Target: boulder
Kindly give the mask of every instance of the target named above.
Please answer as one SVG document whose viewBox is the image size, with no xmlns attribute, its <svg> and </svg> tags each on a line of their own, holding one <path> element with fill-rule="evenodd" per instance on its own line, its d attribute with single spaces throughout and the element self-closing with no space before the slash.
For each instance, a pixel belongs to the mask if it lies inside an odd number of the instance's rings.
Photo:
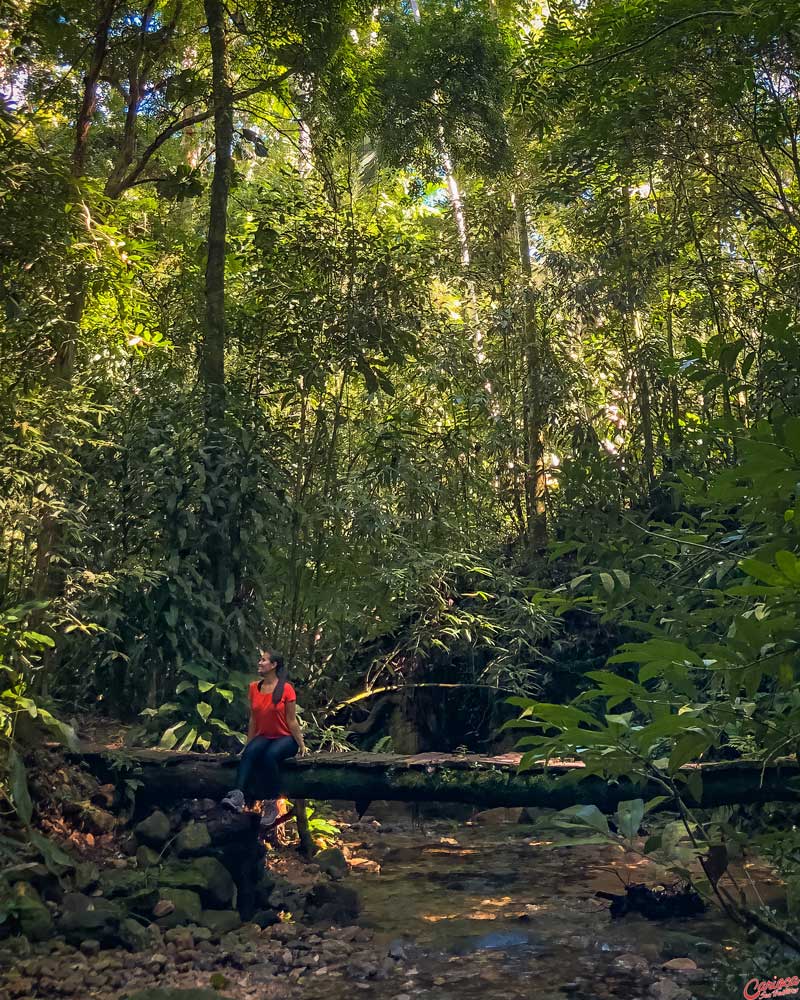
<svg viewBox="0 0 800 1000">
<path fill-rule="evenodd" d="M 175 841 L 175 851 L 182 856 L 193 856 L 201 854 L 211 846 L 211 839 L 207 824 L 202 822 L 191 822 L 180 830 Z"/>
<path fill-rule="evenodd" d="M 117 940 L 120 923 L 126 916 L 124 911 L 116 902 L 100 897 L 90 897 L 80 893 L 68 893 L 64 896 L 62 913 L 57 922 L 57 929 L 69 942 L 79 944 L 86 939 L 95 939 L 103 943 L 113 943 Z"/>
<path fill-rule="evenodd" d="M 344 877 L 348 874 L 349 868 L 348 863 L 342 851 L 334 847 L 330 847 L 317 853 L 314 857 L 314 862 L 320 869 L 324 873 L 335 879 L 340 879 Z"/>
<path fill-rule="evenodd" d="M 358 916 L 360 909 L 360 903 L 358 895 L 354 889 L 339 883 L 324 883 L 319 883 L 313 887 L 307 898 L 307 912 L 312 919 L 330 924 L 350 924 Z"/>
<path fill-rule="evenodd" d="M 160 848 L 164 845 L 171 835 L 171 826 L 168 817 L 161 811 L 156 809 L 149 816 L 136 825 L 134 829 L 138 840 L 149 846 Z"/>
<path fill-rule="evenodd" d="M 159 898 L 163 901 L 170 901 L 173 905 L 173 910 L 157 918 L 158 927 L 165 929 L 187 924 L 200 922 L 202 907 L 200 896 L 192 890 L 175 888 L 161 888 Z"/>
<path fill-rule="evenodd" d="M 240 927 L 241 923 L 241 919 L 237 911 L 230 910 L 203 909 L 198 922 L 200 926 L 208 929 L 215 936 L 221 936 L 234 930 Z"/>
<path fill-rule="evenodd" d="M 218 859 L 211 857 L 199 857 L 188 861 L 171 861 L 160 870 L 157 877 L 159 885 L 163 888 L 187 889 L 199 893 L 206 904 L 214 908 L 225 909 L 235 904 L 236 886 L 230 873 Z"/>
</svg>

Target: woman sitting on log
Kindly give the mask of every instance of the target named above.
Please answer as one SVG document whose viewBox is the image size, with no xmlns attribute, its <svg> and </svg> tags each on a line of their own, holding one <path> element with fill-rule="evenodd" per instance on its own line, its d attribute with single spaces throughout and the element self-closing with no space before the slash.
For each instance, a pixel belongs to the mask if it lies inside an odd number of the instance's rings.
<svg viewBox="0 0 800 1000">
<path fill-rule="evenodd" d="M 248 740 L 240 759 L 235 788 L 226 795 L 222 804 L 240 813 L 247 803 L 259 798 L 264 800 L 261 823 L 262 833 L 267 833 L 276 823 L 279 817 L 276 799 L 280 792 L 279 763 L 284 760 L 306 752 L 303 736 L 296 714 L 296 692 L 286 678 L 287 673 L 282 655 L 271 649 L 263 650 L 257 668 L 260 680 L 250 683 L 248 694 L 250 710 L 248 732 Z"/>
</svg>

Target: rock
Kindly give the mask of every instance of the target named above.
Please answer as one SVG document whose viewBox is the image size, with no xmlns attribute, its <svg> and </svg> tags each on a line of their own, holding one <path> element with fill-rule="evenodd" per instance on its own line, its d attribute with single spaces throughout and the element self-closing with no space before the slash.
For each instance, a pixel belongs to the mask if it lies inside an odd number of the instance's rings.
<svg viewBox="0 0 800 1000">
<path fill-rule="evenodd" d="M 259 818 L 257 814 L 252 812 L 235 813 L 225 808 L 217 808 L 206 818 L 206 823 L 213 845 L 217 846 L 239 841 L 256 843 Z"/>
<path fill-rule="evenodd" d="M 164 935 L 164 940 L 169 943 L 173 943 L 178 951 L 187 951 L 194 948 L 194 938 L 191 930 L 186 927 L 175 927 L 167 930 Z"/>
<path fill-rule="evenodd" d="M 360 910 L 360 903 L 358 895 L 354 889 L 338 883 L 319 883 L 313 887 L 307 898 L 310 916 L 316 921 L 337 924 L 349 924 L 357 917 Z"/>
<path fill-rule="evenodd" d="M 191 923 L 199 924 L 202 910 L 202 904 L 199 894 L 191 890 L 174 888 L 162 888 L 159 893 L 161 901 L 170 901 L 173 905 L 173 909 L 157 918 L 158 926 L 165 930 L 174 927 Z"/>
<path fill-rule="evenodd" d="M 652 984 L 649 989 L 649 995 L 657 1000 L 692 1000 L 692 996 L 690 992 L 670 979 L 661 979 Z"/>
<path fill-rule="evenodd" d="M 225 910 L 203 909 L 197 922 L 200 926 L 209 930 L 213 936 L 221 936 L 230 932 L 240 927 L 241 923 L 241 919 L 237 911 L 233 910 Z"/>
<path fill-rule="evenodd" d="M 389 957 L 398 960 L 407 960 L 408 956 L 406 951 L 405 944 L 402 940 L 398 939 L 391 942 L 388 949 L 388 953 Z"/>
<path fill-rule="evenodd" d="M 182 856 L 192 856 L 200 854 L 211 845 L 211 839 L 207 825 L 202 822 L 191 822 L 180 830 L 175 841 L 175 851 Z"/>
<path fill-rule="evenodd" d="M 672 931 L 664 934 L 661 944 L 660 952 L 663 959 L 677 958 L 702 953 L 709 952 L 713 947 L 712 943 L 691 933 L 680 931 Z"/>
<path fill-rule="evenodd" d="M 173 861 L 163 867 L 158 874 L 159 885 L 165 888 L 188 889 L 199 893 L 209 907 L 224 909 L 229 907 L 235 903 L 236 888 L 232 876 L 220 861 L 212 857 L 199 857 L 189 861 Z"/>
<path fill-rule="evenodd" d="M 138 921 L 130 917 L 128 917 L 122 920 L 119 930 L 119 938 L 122 943 L 132 951 L 142 951 L 149 947 L 151 943 L 151 937 L 146 928 Z"/>
<path fill-rule="evenodd" d="M 134 832 L 130 831 L 121 839 L 120 844 L 121 850 L 127 855 L 131 856 L 135 855 L 139 845 L 137 838 Z"/>
<path fill-rule="evenodd" d="M 175 905 L 171 899 L 165 898 L 159 900 L 153 908 L 152 915 L 157 918 L 166 916 L 174 911 Z"/>
<path fill-rule="evenodd" d="M 138 840 L 152 847 L 162 847 L 170 837 L 171 831 L 170 821 L 162 811 L 154 810 L 147 818 L 138 823 L 134 829 Z"/>
<path fill-rule="evenodd" d="M 98 866 L 92 862 L 84 862 L 77 865 L 75 870 L 74 879 L 75 888 L 81 892 L 85 892 L 97 886 L 100 875 Z"/>
<path fill-rule="evenodd" d="M 268 927 L 272 926 L 280 922 L 279 913 L 275 910 L 270 908 L 258 909 L 253 915 L 252 921 L 262 929 Z"/>
<path fill-rule="evenodd" d="M 333 878 L 338 879 L 347 875 L 349 870 L 348 863 L 342 851 L 337 848 L 331 847 L 317 853 L 314 857 L 314 862 L 322 872 Z"/>
<path fill-rule="evenodd" d="M 115 943 L 120 923 L 127 916 L 118 904 L 102 897 L 90 897 L 80 893 L 68 893 L 64 896 L 62 913 L 57 923 L 58 930 L 69 941 L 79 945 L 87 938 L 96 939 L 103 943 Z"/>
<path fill-rule="evenodd" d="M 477 813 L 474 818 L 476 822 L 486 825 L 500 825 L 506 823 L 520 823 L 523 811 L 522 808 L 510 808 L 498 807 Z"/>
<path fill-rule="evenodd" d="M 133 895 L 143 891 L 150 891 L 155 887 L 153 879 L 144 872 L 133 868 L 115 869 L 105 870 L 101 875 L 99 884 L 103 895 L 110 899 Z"/>
<path fill-rule="evenodd" d="M 614 958 L 614 965 L 620 968 L 638 972 L 644 972 L 649 970 L 649 962 L 644 956 L 632 953 L 624 953 Z"/>
<path fill-rule="evenodd" d="M 699 970 L 697 964 L 691 959 L 687 957 L 675 957 L 663 963 L 661 968 L 667 971 L 678 971 L 680 972 L 695 971 Z"/>
<path fill-rule="evenodd" d="M 112 832 L 117 826 L 117 818 L 105 809 L 88 801 L 63 802 L 64 813 L 78 821 L 84 830 L 93 834 L 103 834 Z"/>
<path fill-rule="evenodd" d="M 135 992 L 129 996 L 129 1000 L 226 1000 L 225 996 L 214 989 L 195 988 L 187 989 L 174 989 L 148 988 Z"/>
<path fill-rule="evenodd" d="M 162 860 L 161 855 L 152 848 L 145 845 L 140 845 L 136 851 L 136 856 L 137 866 L 141 869 L 145 869 L 158 866 Z"/>
<path fill-rule="evenodd" d="M 90 801 L 96 805 L 100 805 L 109 809 L 114 806 L 116 795 L 116 786 L 112 783 L 107 783 L 97 787 L 90 797 Z"/>
<path fill-rule="evenodd" d="M 82 953 L 89 956 L 97 954 L 100 950 L 100 942 L 94 939 L 86 939 L 81 942 L 79 946 Z"/>
</svg>

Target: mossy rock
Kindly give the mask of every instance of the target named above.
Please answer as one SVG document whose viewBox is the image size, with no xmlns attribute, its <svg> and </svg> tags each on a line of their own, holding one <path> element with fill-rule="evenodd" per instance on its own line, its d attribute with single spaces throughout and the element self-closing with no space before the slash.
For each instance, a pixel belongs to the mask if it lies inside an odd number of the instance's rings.
<svg viewBox="0 0 800 1000">
<path fill-rule="evenodd" d="M 162 888 L 159 893 L 160 899 L 171 901 L 174 905 L 174 910 L 156 921 L 159 927 L 167 929 L 192 923 L 201 924 L 202 903 L 199 894 L 191 890 L 175 888 Z"/>
<path fill-rule="evenodd" d="M 142 870 L 131 868 L 122 868 L 120 869 L 110 869 L 103 872 L 100 877 L 99 884 L 104 896 L 110 899 L 134 895 L 154 888 L 156 883 L 152 875 Z"/>
<path fill-rule="evenodd" d="M 93 938 L 108 944 L 116 941 L 120 924 L 126 917 L 124 909 L 115 902 L 101 897 L 89 897 L 79 893 L 67 893 L 64 898 L 62 914 L 57 922 L 57 928 L 71 943 L 80 944 L 85 938 Z"/>
<path fill-rule="evenodd" d="M 332 878 L 336 879 L 340 879 L 346 876 L 349 871 L 348 863 L 343 853 L 339 848 L 331 847 L 317 853 L 313 859 L 314 863 L 318 865 L 321 871 L 327 874 Z"/>
<path fill-rule="evenodd" d="M 211 839 L 207 824 L 202 822 L 191 822 L 180 830 L 175 840 L 174 848 L 177 854 L 181 856 L 195 856 L 201 854 L 211 846 Z"/>
<path fill-rule="evenodd" d="M 150 934 L 144 926 L 138 921 L 132 918 L 128 917 L 121 922 L 119 929 L 119 938 L 123 945 L 132 951 L 143 951 L 150 947 L 152 943 L 152 939 Z"/>
<path fill-rule="evenodd" d="M 357 892 L 352 888 L 344 885 L 340 882 L 334 883 L 321 882 L 314 886 L 307 898 L 307 906 L 309 914 L 316 921 L 347 925 L 351 924 L 360 912 L 360 902 Z"/>
<path fill-rule="evenodd" d="M 98 866 L 92 862 L 82 862 L 77 865 L 75 870 L 74 879 L 75 888 L 79 891 L 83 892 L 96 886 L 100 878 L 100 872 Z"/>
<path fill-rule="evenodd" d="M 211 857 L 199 857 L 188 861 L 172 861 L 163 867 L 157 875 L 159 885 L 164 888 L 188 889 L 199 893 L 207 906 L 224 910 L 235 904 L 236 886 L 230 873 L 218 859 Z"/>
<path fill-rule="evenodd" d="M 211 931 L 214 936 L 221 936 L 234 930 L 241 926 L 241 918 L 237 911 L 233 910 L 225 910 L 203 909 L 199 922 L 200 926 L 204 927 Z"/>
<path fill-rule="evenodd" d="M 48 939 L 53 934 L 53 919 L 50 911 L 34 888 L 29 883 L 18 883 L 14 895 L 14 908 L 18 921 L 20 932 L 31 941 L 39 942 Z"/>
<path fill-rule="evenodd" d="M 154 868 L 159 866 L 163 860 L 161 854 L 152 848 L 145 845 L 140 845 L 136 851 L 136 860 L 138 868 L 143 870 L 149 868 Z"/>
<path fill-rule="evenodd" d="M 134 831 L 138 840 L 151 847 L 162 847 L 167 841 L 171 834 L 171 825 L 167 816 L 161 810 L 155 810 L 150 815 L 135 826 Z"/>
</svg>

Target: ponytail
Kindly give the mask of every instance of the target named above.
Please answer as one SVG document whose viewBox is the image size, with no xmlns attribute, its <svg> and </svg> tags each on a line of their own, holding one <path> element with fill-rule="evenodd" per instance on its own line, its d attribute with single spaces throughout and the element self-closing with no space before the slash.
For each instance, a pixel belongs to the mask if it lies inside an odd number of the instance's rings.
<svg viewBox="0 0 800 1000">
<path fill-rule="evenodd" d="M 288 671 L 285 665 L 283 654 L 273 649 L 264 650 L 276 667 L 276 672 L 277 682 L 272 694 L 272 699 L 274 704 L 278 704 L 282 699 L 288 676 Z"/>
</svg>

